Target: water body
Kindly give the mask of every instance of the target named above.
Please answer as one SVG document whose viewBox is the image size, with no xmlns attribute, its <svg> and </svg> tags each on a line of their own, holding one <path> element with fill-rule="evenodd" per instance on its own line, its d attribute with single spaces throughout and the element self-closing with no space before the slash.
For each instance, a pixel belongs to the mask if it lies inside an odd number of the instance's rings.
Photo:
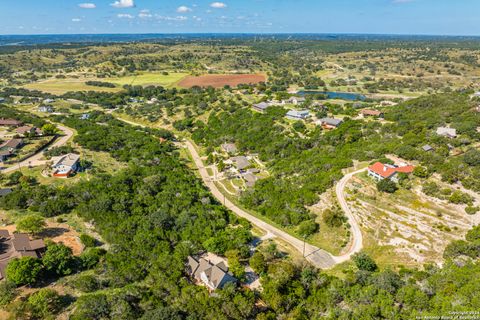
<svg viewBox="0 0 480 320">
<path fill-rule="evenodd" d="M 359 100 L 362 101 L 366 99 L 364 95 L 356 93 L 337 92 L 325 91 L 299 91 L 297 94 L 301 96 L 309 95 L 314 94 L 320 94 L 325 95 L 327 99 L 340 99 L 344 100 L 355 101 Z"/>
</svg>

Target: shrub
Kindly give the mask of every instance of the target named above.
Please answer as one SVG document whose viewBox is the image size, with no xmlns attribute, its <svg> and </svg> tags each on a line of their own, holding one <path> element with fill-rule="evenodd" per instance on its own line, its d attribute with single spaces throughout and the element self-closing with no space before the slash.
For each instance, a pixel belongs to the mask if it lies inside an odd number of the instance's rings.
<svg viewBox="0 0 480 320">
<path fill-rule="evenodd" d="M 324 211 L 323 216 L 323 220 L 327 226 L 332 227 L 330 228 L 338 227 L 342 226 L 347 220 L 347 219 L 341 210 L 335 209 L 328 209 Z"/>
<path fill-rule="evenodd" d="M 299 224 L 298 231 L 299 234 L 305 237 L 312 235 L 318 231 L 319 227 L 318 223 L 317 223 L 313 220 L 306 220 L 308 221 L 304 221 Z"/>
<path fill-rule="evenodd" d="M 392 193 L 399 189 L 398 188 L 396 184 L 392 181 L 388 179 L 382 179 L 384 180 L 380 180 L 377 184 L 377 190 L 381 192 Z"/>
<path fill-rule="evenodd" d="M 43 229 L 46 225 L 44 218 L 39 215 L 35 214 L 30 214 L 20 219 L 17 223 L 17 230 L 33 234 L 38 233 L 43 230 Z"/>
<path fill-rule="evenodd" d="M 73 273 L 74 262 L 74 258 L 72 254 L 72 249 L 60 243 L 61 244 L 57 244 L 49 245 L 42 259 L 42 261 L 47 271 L 51 271 L 59 275 L 67 275 Z"/>
<path fill-rule="evenodd" d="M 10 281 L 7 280 L 0 282 L 0 307 L 3 307 L 10 303 L 16 296 L 17 292 L 15 283 L 14 283 Z"/>
<path fill-rule="evenodd" d="M 364 252 L 361 252 L 354 254 L 352 258 L 355 264 L 359 270 L 374 272 L 378 268 L 375 262 L 369 255 Z"/>
<path fill-rule="evenodd" d="M 15 259 L 9 262 L 6 269 L 6 276 L 7 280 L 11 281 L 17 285 L 32 285 L 37 281 L 41 271 L 42 271 L 42 265 L 39 259 L 28 256 L 19 259 Z"/>
<path fill-rule="evenodd" d="M 90 236 L 86 234 L 81 234 L 80 236 L 80 240 L 83 245 L 87 248 L 91 247 L 95 247 L 96 243 L 96 239 L 91 236 Z"/>
</svg>

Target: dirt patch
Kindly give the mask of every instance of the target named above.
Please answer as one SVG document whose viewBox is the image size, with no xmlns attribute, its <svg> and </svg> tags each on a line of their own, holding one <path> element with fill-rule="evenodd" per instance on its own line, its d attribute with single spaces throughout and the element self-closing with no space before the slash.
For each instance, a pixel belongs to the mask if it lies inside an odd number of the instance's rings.
<svg viewBox="0 0 480 320">
<path fill-rule="evenodd" d="M 260 74 L 226 74 L 222 75 L 212 74 L 213 75 L 192 76 L 188 76 L 179 82 L 179 87 L 190 88 L 194 86 L 206 87 L 210 86 L 216 88 L 220 88 L 228 85 L 232 87 L 236 87 L 240 84 L 254 84 L 262 82 L 266 80 L 265 76 Z"/>
</svg>

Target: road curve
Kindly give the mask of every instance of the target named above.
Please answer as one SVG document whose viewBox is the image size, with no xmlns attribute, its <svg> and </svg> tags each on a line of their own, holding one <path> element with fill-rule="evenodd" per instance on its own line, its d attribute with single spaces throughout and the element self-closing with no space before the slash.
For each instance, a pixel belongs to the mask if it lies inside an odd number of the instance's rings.
<svg viewBox="0 0 480 320">
<path fill-rule="evenodd" d="M 38 152 L 26 159 L 10 167 L 4 169 L 0 169 L 0 173 L 9 173 L 19 169 L 23 167 L 31 167 L 45 165 L 47 161 L 45 160 L 40 160 L 43 156 L 43 152 Z M 69 128 L 61 125 L 57 125 L 57 128 L 63 131 L 64 135 L 62 136 L 53 143 L 50 148 L 53 147 L 59 147 L 65 145 L 70 139 L 73 136 L 74 132 Z"/>
</svg>

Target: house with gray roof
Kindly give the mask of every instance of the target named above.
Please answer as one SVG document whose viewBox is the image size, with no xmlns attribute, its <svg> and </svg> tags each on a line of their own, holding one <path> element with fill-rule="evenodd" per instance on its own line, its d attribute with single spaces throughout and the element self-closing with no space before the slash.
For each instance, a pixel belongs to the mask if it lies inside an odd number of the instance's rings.
<svg viewBox="0 0 480 320">
<path fill-rule="evenodd" d="M 293 96 L 294 97 L 290 97 L 287 101 L 287 103 L 293 104 L 295 105 L 300 104 L 305 102 L 307 100 L 303 97 L 299 97 Z"/>
<path fill-rule="evenodd" d="M 457 134 L 456 129 L 447 127 L 438 127 L 436 131 L 437 135 L 438 135 L 450 138 L 456 138 Z"/>
<path fill-rule="evenodd" d="M 214 264 L 207 260 L 203 258 L 197 258 L 190 255 L 187 259 L 187 271 L 190 277 L 201 283 L 205 284 L 210 290 L 215 290 L 221 288 L 226 284 L 230 282 L 237 282 L 237 279 L 229 272 L 228 267 L 223 261 L 217 264 Z"/>
<path fill-rule="evenodd" d="M 316 122 L 324 128 L 327 129 L 334 129 L 340 126 L 343 122 L 343 120 L 334 118 L 323 118 L 319 120 Z"/>
<path fill-rule="evenodd" d="M 24 140 L 15 138 L 7 141 L 0 145 L 0 150 L 7 150 L 12 151 L 19 148 L 23 145 L 23 141 Z"/>
<path fill-rule="evenodd" d="M 307 110 L 289 110 L 286 115 L 287 118 L 293 120 L 304 120 L 310 116 L 309 111 Z"/>
<path fill-rule="evenodd" d="M 259 179 L 256 175 L 250 172 L 248 172 L 242 175 L 242 176 L 245 181 L 246 186 L 250 188 L 254 186 L 255 184 Z"/>
<path fill-rule="evenodd" d="M 251 165 L 248 159 L 244 156 L 236 156 L 238 157 L 234 157 L 230 158 L 230 159 L 236 168 L 238 170 L 242 170 L 250 166 Z"/>
<path fill-rule="evenodd" d="M 54 158 L 52 166 L 53 172 L 53 176 L 58 177 L 64 177 L 64 178 L 68 177 L 79 170 L 80 166 L 79 165 L 80 155 L 71 153 L 65 155 Z"/>
<path fill-rule="evenodd" d="M 221 145 L 221 149 L 226 152 L 230 154 L 236 153 L 238 151 L 236 145 L 233 143 L 225 143 Z"/>
<path fill-rule="evenodd" d="M 422 146 L 422 150 L 426 152 L 429 152 L 434 150 L 435 149 L 431 146 L 427 144 L 427 145 Z"/>
<path fill-rule="evenodd" d="M 253 107 L 256 111 L 263 112 L 269 107 L 272 105 L 271 103 L 267 102 L 259 102 L 261 103 L 254 104 Z"/>
</svg>

